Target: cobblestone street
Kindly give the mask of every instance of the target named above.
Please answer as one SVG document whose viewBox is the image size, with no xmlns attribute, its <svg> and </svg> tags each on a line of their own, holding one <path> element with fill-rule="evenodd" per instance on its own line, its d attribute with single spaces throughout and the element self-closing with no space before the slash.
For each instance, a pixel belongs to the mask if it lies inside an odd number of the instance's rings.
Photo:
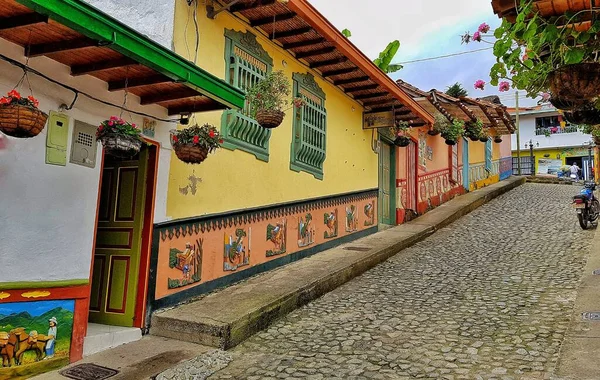
<svg viewBox="0 0 600 380">
<path fill-rule="evenodd" d="M 227 367 L 213 375 L 210 379 L 292 379 L 296 378 L 393 379 L 429 378 L 442 379 L 539 379 L 550 378 L 559 354 L 594 230 L 582 231 L 570 206 L 570 197 L 579 191 L 580 186 L 539 185 L 527 184 L 498 198 L 356 279 L 291 314 L 229 352 L 233 359 Z"/>
</svg>

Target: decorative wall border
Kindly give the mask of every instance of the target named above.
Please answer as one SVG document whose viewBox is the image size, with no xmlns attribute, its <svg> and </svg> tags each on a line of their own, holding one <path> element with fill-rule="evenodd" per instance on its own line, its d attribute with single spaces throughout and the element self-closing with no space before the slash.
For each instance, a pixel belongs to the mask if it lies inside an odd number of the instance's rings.
<svg viewBox="0 0 600 380">
<path fill-rule="evenodd" d="M 512 170 L 513 172 L 512 163 L 512 157 L 505 157 L 500 160 L 500 180 L 504 180 L 512 176 Z"/>
</svg>

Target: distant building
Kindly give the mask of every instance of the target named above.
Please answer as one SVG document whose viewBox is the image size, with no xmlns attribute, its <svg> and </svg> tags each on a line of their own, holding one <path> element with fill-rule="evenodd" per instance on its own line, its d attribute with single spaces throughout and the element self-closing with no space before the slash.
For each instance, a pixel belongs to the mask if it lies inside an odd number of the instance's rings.
<svg viewBox="0 0 600 380">
<path fill-rule="evenodd" d="M 531 161 L 529 144 L 533 143 L 535 173 L 543 175 L 559 175 L 559 167 L 566 165 L 571 165 L 575 162 L 582 170 L 585 179 L 590 177 L 590 169 L 593 164 L 594 149 L 589 149 L 592 140 L 591 136 L 581 132 L 578 125 L 572 125 L 563 118 L 562 112 L 550 105 L 540 105 L 533 107 L 519 108 L 521 172 L 525 175 L 531 175 Z M 513 174 L 517 174 L 518 170 L 517 147 L 517 135 L 512 135 Z M 514 119 L 516 113 L 514 108 L 508 108 L 509 113 Z"/>
</svg>

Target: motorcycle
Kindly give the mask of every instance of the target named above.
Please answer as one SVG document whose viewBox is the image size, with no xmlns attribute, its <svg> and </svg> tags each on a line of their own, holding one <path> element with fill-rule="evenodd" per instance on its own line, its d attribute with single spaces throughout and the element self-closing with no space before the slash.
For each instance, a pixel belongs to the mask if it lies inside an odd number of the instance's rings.
<svg viewBox="0 0 600 380">
<path fill-rule="evenodd" d="M 596 182 L 585 182 L 584 187 L 581 191 L 580 194 L 573 197 L 573 207 L 576 209 L 579 222 L 582 229 L 587 229 L 590 224 L 595 224 L 597 221 L 600 214 L 600 203 L 594 194 L 596 187 Z"/>
</svg>

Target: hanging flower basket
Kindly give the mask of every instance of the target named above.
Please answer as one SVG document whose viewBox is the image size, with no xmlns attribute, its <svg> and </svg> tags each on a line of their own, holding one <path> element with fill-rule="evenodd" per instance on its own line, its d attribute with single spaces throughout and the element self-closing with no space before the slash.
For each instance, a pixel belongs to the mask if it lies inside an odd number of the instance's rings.
<svg viewBox="0 0 600 380">
<path fill-rule="evenodd" d="M 96 137 L 103 145 L 105 153 L 117 158 L 127 159 L 131 159 L 140 152 L 142 145 L 141 131 L 135 125 L 113 115 L 111 118 L 101 123 L 97 130 Z"/>
<path fill-rule="evenodd" d="M 282 123 L 285 116 L 285 112 L 278 110 L 258 110 L 256 114 L 256 120 L 258 124 L 267 129 L 272 129 L 278 127 Z"/>
<path fill-rule="evenodd" d="M 464 121 L 458 119 L 454 119 L 451 123 L 446 123 L 442 132 L 441 133 L 441 137 L 445 139 L 445 143 L 448 145 L 455 145 L 460 137 L 464 135 L 465 131 L 464 127 L 465 125 Z"/>
<path fill-rule="evenodd" d="M 553 95 L 549 98 L 549 102 L 556 108 L 560 110 L 571 110 L 579 107 L 586 103 L 586 99 L 569 99 L 562 97 L 557 96 Z"/>
<path fill-rule="evenodd" d="M 551 72 L 548 76 L 549 86 L 553 95 L 570 100 L 587 99 L 591 99 L 600 95 L 600 63 L 593 62 L 591 63 L 582 63 L 570 65 L 566 65 Z"/>
<path fill-rule="evenodd" d="M 445 138 L 445 143 L 450 146 L 456 145 L 457 143 L 457 141 L 446 139 Z"/>
<path fill-rule="evenodd" d="M 213 152 L 220 147 L 223 142 L 217 129 L 208 123 L 202 126 L 197 125 L 181 130 L 171 130 L 171 143 L 177 157 L 183 162 L 190 164 L 200 164 L 207 158 L 209 153 Z"/>
<path fill-rule="evenodd" d="M 395 145 L 401 147 L 405 147 L 409 145 L 410 143 L 410 138 L 409 138 L 405 136 L 397 136 L 394 142 Z"/>
<path fill-rule="evenodd" d="M 496 136 L 495 138 L 494 136 L 494 143 L 497 143 L 498 144 L 502 142 L 502 138 L 500 136 Z"/>
<path fill-rule="evenodd" d="M 588 103 L 584 105 L 576 108 L 569 112 L 565 112 L 564 115 L 565 119 L 571 123 L 576 124 L 582 124 L 595 125 L 600 124 L 600 111 L 592 103 Z"/>
<path fill-rule="evenodd" d="M 479 141 L 484 143 L 488 141 L 489 139 L 489 137 L 487 136 L 480 136 Z"/>
<path fill-rule="evenodd" d="M 478 141 L 480 137 L 483 132 L 483 123 L 481 120 L 477 119 L 476 121 L 470 121 L 466 123 L 465 124 L 465 130 L 464 135 L 470 139 L 472 141 Z"/>
<path fill-rule="evenodd" d="M 48 116 L 37 108 L 39 103 L 32 95 L 27 98 L 22 98 L 18 91 L 12 90 L 6 97 L 0 98 L 0 131 L 9 136 L 20 138 L 28 138 L 36 136 L 44 129 Z"/>
<path fill-rule="evenodd" d="M 441 132 L 438 130 L 434 128 L 431 129 L 427 131 L 428 135 L 433 136 L 439 135 Z"/>
</svg>

